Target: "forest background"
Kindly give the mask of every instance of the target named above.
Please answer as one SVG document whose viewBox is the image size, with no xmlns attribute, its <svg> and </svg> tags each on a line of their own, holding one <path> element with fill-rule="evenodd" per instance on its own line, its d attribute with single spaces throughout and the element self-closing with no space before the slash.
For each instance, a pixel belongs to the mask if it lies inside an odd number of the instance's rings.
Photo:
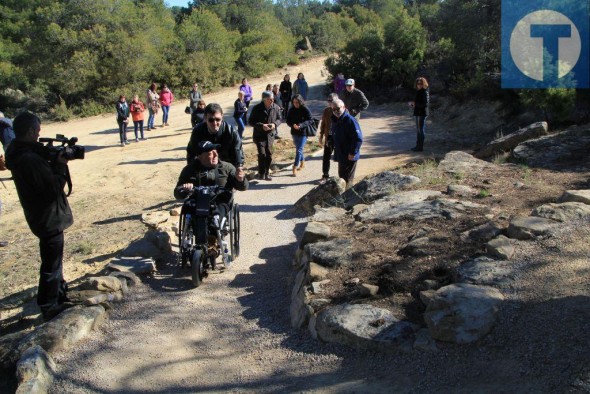
<svg viewBox="0 0 590 394">
<path fill-rule="evenodd" d="M 424 75 L 431 81 L 431 91 L 460 100 L 482 98 L 504 101 L 513 112 L 528 106 L 543 110 L 548 120 L 564 121 L 580 101 L 587 102 L 589 93 L 575 89 L 517 90 L 500 89 L 500 0 L 344 0 L 328 1 L 306 0 L 197 0 L 189 2 L 187 7 L 168 7 L 163 0 L 4 0 L 0 6 L 0 107 L 9 117 L 25 108 L 55 120 L 66 120 L 73 116 L 90 116 L 110 111 L 119 95 L 143 94 L 151 82 L 166 83 L 177 93 L 189 91 L 193 81 L 198 81 L 204 93 L 235 84 L 244 77 L 258 77 L 287 64 L 297 64 L 303 57 L 318 53 L 329 54 L 326 64 L 331 77 L 339 72 L 356 79 L 358 85 L 376 101 L 406 100 L 410 96 L 414 77 Z M 306 36 L 314 51 L 297 52 L 297 49 L 307 50 Z"/>
</svg>

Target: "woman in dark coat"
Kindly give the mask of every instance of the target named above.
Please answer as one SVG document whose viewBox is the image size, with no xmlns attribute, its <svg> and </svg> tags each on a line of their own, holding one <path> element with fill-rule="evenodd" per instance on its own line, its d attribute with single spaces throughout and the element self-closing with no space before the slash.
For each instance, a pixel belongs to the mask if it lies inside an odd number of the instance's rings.
<svg viewBox="0 0 590 394">
<path fill-rule="evenodd" d="M 279 88 L 283 111 L 283 117 L 285 120 L 287 116 L 292 95 L 292 84 L 290 81 L 290 75 L 286 74 L 283 81 L 281 83 Z"/>
<path fill-rule="evenodd" d="M 305 105 L 305 101 L 301 95 L 295 95 L 292 100 L 293 107 L 288 111 L 286 123 L 290 126 L 296 152 L 293 168 L 293 176 L 296 176 L 296 171 L 300 170 L 304 168 L 304 149 L 307 139 L 306 130 L 313 122 L 311 111 Z"/>
<path fill-rule="evenodd" d="M 425 138 L 425 125 L 426 119 L 429 114 L 429 97 L 428 84 L 425 78 L 420 77 L 415 80 L 415 87 L 417 90 L 415 98 L 415 101 L 410 103 L 410 106 L 414 108 L 413 114 L 416 120 L 417 136 L 417 142 L 415 147 L 410 150 L 419 152 L 423 150 L 423 146 Z"/>
</svg>

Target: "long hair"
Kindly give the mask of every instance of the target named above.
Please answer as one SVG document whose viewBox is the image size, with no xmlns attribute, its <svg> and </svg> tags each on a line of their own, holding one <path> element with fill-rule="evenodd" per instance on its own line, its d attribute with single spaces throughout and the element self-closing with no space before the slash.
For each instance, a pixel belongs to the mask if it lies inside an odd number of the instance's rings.
<svg viewBox="0 0 590 394">
<path fill-rule="evenodd" d="M 305 101 L 302 95 L 298 94 L 297 94 L 292 98 L 291 102 L 294 102 L 292 101 L 297 100 L 303 108 L 305 105 Z"/>
</svg>

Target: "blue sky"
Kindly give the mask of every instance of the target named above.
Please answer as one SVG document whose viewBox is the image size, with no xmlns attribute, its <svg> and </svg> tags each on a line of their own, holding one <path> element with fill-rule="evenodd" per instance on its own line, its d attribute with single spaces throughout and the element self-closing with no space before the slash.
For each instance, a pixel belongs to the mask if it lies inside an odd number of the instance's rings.
<svg viewBox="0 0 590 394">
<path fill-rule="evenodd" d="M 165 0 L 165 4 L 166 3 L 170 6 L 177 6 L 186 7 L 189 1 L 190 0 Z"/>
</svg>

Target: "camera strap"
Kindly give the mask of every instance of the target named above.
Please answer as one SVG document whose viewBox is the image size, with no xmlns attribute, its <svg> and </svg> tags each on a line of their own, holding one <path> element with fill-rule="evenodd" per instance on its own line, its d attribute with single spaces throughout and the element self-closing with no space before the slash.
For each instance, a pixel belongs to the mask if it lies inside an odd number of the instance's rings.
<svg viewBox="0 0 590 394">
<path fill-rule="evenodd" d="M 72 182 L 69 169 L 69 166 L 66 165 L 66 169 L 65 173 L 66 179 L 66 183 L 68 187 L 68 191 L 66 195 L 68 197 L 69 197 L 72 191 Z"/>
</svg>

